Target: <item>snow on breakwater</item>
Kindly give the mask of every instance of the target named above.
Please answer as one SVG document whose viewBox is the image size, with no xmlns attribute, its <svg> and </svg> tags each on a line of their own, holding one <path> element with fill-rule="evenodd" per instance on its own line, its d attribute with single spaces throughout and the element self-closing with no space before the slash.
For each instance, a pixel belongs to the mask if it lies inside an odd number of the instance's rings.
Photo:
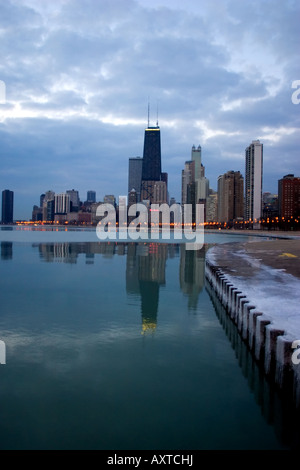
<svg viewBox="0 0 300 470">
<path fill-rule="evenodd" d="M 292 359 L 294 351 L 293 342 L 300 339 L 300 279 L 280 269 L 275 269 L 261 263 L 260 259 L 248 255 L 245 249 L 230 245 L 224 246 L 216 245 L 209 250 L 206 256 L 206 276 L 221 302 L 227 310 L 228 314 L 236 325 L 242 337 L 254 354 L 256 359 L 263 363 L 265 372 L 274 378 L 275 382 L 282 388 L 291 383 L 296 403 L 300 407 L 300 364 L 295 364 Z"/>
</svg>

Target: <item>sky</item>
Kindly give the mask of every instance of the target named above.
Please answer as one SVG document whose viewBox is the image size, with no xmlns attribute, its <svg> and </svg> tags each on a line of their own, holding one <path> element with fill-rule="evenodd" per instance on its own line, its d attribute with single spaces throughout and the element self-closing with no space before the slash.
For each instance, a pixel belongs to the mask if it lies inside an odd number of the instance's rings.
<svg viewBox="0 0 300 470">
<path fill-rule="evenodd" d="M 181 201 L 181 174 L 185 161 L 190 159 L 192 145 L 202 146 L 202 161 L 212 189 L 216 190 L 218 176 L 230 170 L 239 171 L 244 175 L 245 165 L 245 148 L 254 140 L 260 139 L 264 147 L 264 165 L 263 190 L 278 193 L 278 179 L 290 173 L 300 176 L 300 104 L 292 96 L 300 86 L 300 56 L 299 39 L 300 1 L 293 0 L 151 0 L 0 0 L 0 106 L 0 190 L 9 189 L 15 192 L 15 219 L 31 219 L 33 205 L 39 205 L 40 195 L 50 190 L 60 193 L 70 189 L 78 189 L 81 201 L 85 201 L 87 190 L 96 190 L 98 202 L 107 194 L 126 195 L 128 190 L 128 159 L 143 154 L 144 131 L 147 126 L 149 102 L 150 106 L 150 125 L 156 125 L 157 117 L 161 131 L 162 170 L 169 174 L 169 196 Z M 291 88 L 296 80 L 298 88 Z"/>
</svg>

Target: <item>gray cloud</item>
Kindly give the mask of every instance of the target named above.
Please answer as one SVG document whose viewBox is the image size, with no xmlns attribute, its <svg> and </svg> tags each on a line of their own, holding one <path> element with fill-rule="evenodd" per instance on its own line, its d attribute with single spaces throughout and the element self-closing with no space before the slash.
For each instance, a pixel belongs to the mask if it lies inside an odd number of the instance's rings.
<svg viewBox="0 0 300 470">
<path fill-rule="evenodd" d="M 244 150 L 253 139 L 260 138 L 265 145 L 264 190 L 277 191 L 277 179 L 290 172 L 300 175 L 299 150 L 299 107 L 291 103 L 292 81 L 300 78 L 298 44 L 299 2 L 275 0 L 257 1 L 221 0 L 199 2 L 192 0 L 186 5 L 169 0 L 154 0 L 150 5 L 142 0 L 63 0 L 48 2 L 37 0 L 11 0 L 0 4 L 0 79 L 5 81 L 7 89 L 7 103 L 0 106 L 0 189 L 9 188 L 16 192 L 16 217 L 29 218 L 33 204 L 38 204 L 40 193 L 50 189 L 61 191 L 73 188 L 78 189 L 84 201 L 87 189 L 96 189 L 99 200 L 107 193 L 126 194 L 128 158 L 142 154 L 144 128 L 146 124 L 148 96 L 151 103 L 151 121 L 155 123 L 157 105 L 161 129 L 163 170 L 169 172 L 170 195 L 180 200 L 180 176 L 185 160 L 189 159 L 192 145 L 202 144 L 203 162 L 212 187 L 216 190 L 217 176 L 231 168 L 244 172 Z"/>
</svg>

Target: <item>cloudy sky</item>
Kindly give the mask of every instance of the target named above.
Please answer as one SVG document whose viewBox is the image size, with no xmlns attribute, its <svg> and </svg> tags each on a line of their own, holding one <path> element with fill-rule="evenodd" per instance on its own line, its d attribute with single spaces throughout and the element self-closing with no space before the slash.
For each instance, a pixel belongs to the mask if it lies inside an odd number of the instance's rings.
<svg viewBox="0 0 300 470">
<path fill-rule="evenodd" d="M 147 107 L 150 100 L 150 124 L 155 126 L 158 113 L 161 136 L 163 171 L 169 172 L 169 194 L 180 201 L 182 167 L 190 157 L 192 145 L 202 145 L 203 163 L 212 188 L 217 190 L 217 176 L 229 170 L 244 171 L 245 148 L 255 139 L 260 139 L 264 146 L 264 191 L 277 192 L 278 179 L 291 172 L 300 177 L 299 145 L 300 141 L 300 105 L 292 103 L 292 83 L 300 78 L 299 36 L 300 0 L 150 0 L 0 0 L 0 79 L 6 84 L 6 102 L 0 92 L 0 190 L 9 189 L 15 191 L 15 218 L 30 219 L 33 204 L 39 204 L 39 195 L 50 189 L 60 193 L 73 188 L 79 190 L 81 200 L 85 201 L 87 190 L 95 190 L 99 201 L 107 194 L 123 195 L 127 193 L 128 158 L 142 155 L 144 132 L 147 122 Z"/>
</svg>

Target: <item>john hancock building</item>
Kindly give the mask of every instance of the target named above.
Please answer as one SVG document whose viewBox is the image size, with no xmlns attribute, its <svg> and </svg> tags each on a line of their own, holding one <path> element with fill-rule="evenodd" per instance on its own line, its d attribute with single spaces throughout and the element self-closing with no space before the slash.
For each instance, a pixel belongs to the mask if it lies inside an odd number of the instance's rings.
<svg viewBox="0 0 300 470">
<path fill-rule="evenodd" d="M 150 127 L 148 122 L 148 126 L 145 130 L 144 147 L 143 156 L 142 171 L 141 194 L 141 201 L 147 201 L 151 204 L 155 203 L 159 204 L 167 202 L 168 197 L 167 194 L 167 173 L 161 173 L 161 146 L 160 129 L 157 122 L 157 127 Z"/>
</svg>

